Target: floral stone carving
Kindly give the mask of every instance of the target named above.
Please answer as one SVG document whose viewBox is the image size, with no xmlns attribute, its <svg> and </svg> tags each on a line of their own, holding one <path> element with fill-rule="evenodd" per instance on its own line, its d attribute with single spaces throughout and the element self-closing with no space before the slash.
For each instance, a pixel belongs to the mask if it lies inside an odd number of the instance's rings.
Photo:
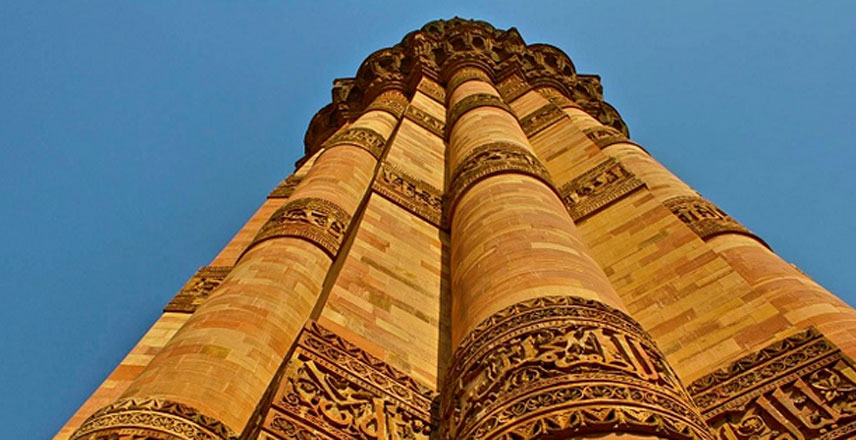
<svg viewBox="0 0 856 440">
<path fill-rule="evenodd" d="M 182 288 L 164 309 L 164 312 L 194 313 L 200 304 L 209 297 L 212 291 L 221 284 L 223 280 L 231 270 L 233 266 L 206 266 L 199 269 L 185 284 Z"/>
<path fill-rule="evenodd" d="M 317 244 L 331 257 L 335 257 L 342 242 L 351 217 L 346 211 L 330 201 L 318 198 L 302 198 L 295 200 L 289 201 L 275 212 L 258 233 L 252 243 L 247 249 L 248 250 L 260 242 L 277 237 L 299 237 Z"/>
</svg>

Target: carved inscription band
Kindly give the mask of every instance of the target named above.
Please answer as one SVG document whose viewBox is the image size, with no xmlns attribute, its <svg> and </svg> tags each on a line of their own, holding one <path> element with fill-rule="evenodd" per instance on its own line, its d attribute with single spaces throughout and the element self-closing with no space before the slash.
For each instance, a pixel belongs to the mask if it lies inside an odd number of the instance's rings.
<svg viewBox="0 0 856 440">
<path fill-rule="evenodd" d="M 275 212 L 261 229 L 254 239 L 248 250 L 260 242 L 277 237 L 299 237 L 310 241 L 321 247 L 331 258 L 335 257 L 342 242 L 351 217 L 347 212 L 332 202 L 318 198 L 302 198 L 288 202 Z"/>
<path fill-rule="evenodd" d="M 473 109 L 487 106 L 499 108 L 507 111 L 513 114 L 511 108 L 498 96 L 482 93 L 478 93 L 470 95 L 456 103 L 453 107 L 449 109 L 447 116 L 446 133 L 449 134 L 457 121 L 461 116 Z"/>
<path fill-rule="evenodd" d="M 423 93 L 436 101 L 441 104 L 445 106 L 445 93 L 444 89 L 440 85 L 433 81 L 424 78 L 417 86 L 417 90 Z"/>
<path fill-rule="evenodd" d="M 460 71 L 456 72 L 454 78 L 447 83 L 447 88 L 448 92 L 447 95 L 452 93 L 456 88 L 466 81 L 475 80 L 486 82 L 491 82 L 491 80 L 487 73 L 481 69 L 473 67 L 469 67 L 467 68 L 462 68 Z"/>
<path fill-rule="evenodd" d="M 603 162 L 562 186 L 559 190 L 562 200 L 573 220 L 578 221 L 590 215 L 644 186 L 641 180 L 625 168 L 615 159 L 611 157 Z"/>
<path fill-rule="evenodd" d="M 362 127 L 352 127 L 334 136 L 328 141 L 324 145 L 328 150 L 333 147 L 341 145 L 354 145 L 363 148 L 373 155 L 376 159 L 380 158 L 383 152 L 385 141 L 382 135 L 371 129 Z"/>
<path fill-rule="evenodd" d="M 546 168 L 528 149 L 519 145 L 507 142 L 495 142 L 475 148 L 461 161 L 452 174 L 451 184 L 448 196 L 448 206 L 450 216 L 457 200 L 471 185 L 489 176 L 502 173 L 512 172 L 526 174 L 541 180 L 555 191 L 554 185 Z"/>
<path fill-rule="evenodd" d="M 497 87 L 497 89 L 506 102 L 511 102 L 528 92 L 531 88 L 526 81 L 516 76 L 512 76 L 512 77 L 500 83 Z"/>
<path fill-rule="evenodd" d="M 136 439 L 179 440 L 232 440 L 238 438 L 227 426 L 213 418 L 204 415 L 186 405 L 162 399 L 121 399 L 99 410 L 89 417 L 71 437 L 71 440 Z"/>
<path fill-rule="evenodd" d="M 543 297 L 519 303 L 497 313 L 478 325 L 464 340 L 455 352 L 442 396 L 441 419 L 445 421 L 443 436 L 447 440 L 573 438 L 598 433 L 626 433 L 649 434 L 672 439 L 710 439 L 707 427 L 693 406 L 676 375 L 650 337 L 629 316 L 600 302 L 573 297 Z"/>
<path fill-rule="evenodd" d="M 190 278 L 176 295 L 167 305 L 163 311 L 167 312 L 194 313 L 199 306 L 208 298 L 213 290 L 221 284 L 223 280 L 231 270 L 233 266 L 206 266 L 201 268 Z"/>
<path fill-rule="evenodd" d="M 388 199 L 434 225 L 440 227 L 442 222 L 443 197 L 441 191 L 426 183 L 410 176 L 388 162 L 384 162 L 373 185 L 374 190 Z"/>
<path fill-rule="evenodd" d="M 302 181 L 302 177 L 291 175 L 280 183 L 268 196 L 268 198 L 287 198 L 291 196 L 299 183 Z"/>
<path fill-rule="evenodd" d="M 370 105 L 365 110 L 365 112 L 376 110 L 385 111 L 393 115 L 394 117 L 399 118 L 403 115 L 409 103 L 405 96 L 398 91 L 382 93 L 378 98 L 374 99 Z"/>
<path fill-rule="evenodd" d="M 547 104 L 521 119 L 520 121 L 520 125 L 527 137 L 530 137 L 559 120 L 563 118 L 567 118 L 567 115 L 557 106 L 553 104 Z"/>
<path fill-rule="evenodd" d="M 856 434 L 856 368 L 851 360 L 814 328 L 809 328 L 777 342 L 693 382 L 688 389 L 719 440 L 801 440 L 812 439 L 835 440 L 853 439 Z"/>
<path fill-rule="evenodd" d="M 445 133 L 445 123 L 412 105 L 407 108 L 407 110 L 405 114 L 407 118 L 413 121 L 430 132 L 442 138 Z"/>
<path fill-rule="evenodd" d="M 680 196 L 667 199 L 663 204 L 670 210 L 701 238 L 705 240 L 714 236 L 726 233 L 735 233 L 750 236 L 766 246 L 765 242 L 709 201 L 701 197 L 685 196 Z"/>
<path fill-rule="evenodd" d="M 636 145 L 636 144 L 632 142 L 620 131 L 612 127 L 606 126 L 594 126 L 583 129 L 584 134 L 601 149 L 605 148 L 616 143 L 630 143 Z"/>
<path fill-rule="evenodd" d="M 326 329 L 310 321 L 300 335 L 295 349 L 284 370 L 284 376 L 263 423 L 263 430 L 269 435 L 280 440 L 337 439 L 382 440 L 427 440 L 431 429 L 431 406 L 432 392 L 406 375 Z"/>
</svg>

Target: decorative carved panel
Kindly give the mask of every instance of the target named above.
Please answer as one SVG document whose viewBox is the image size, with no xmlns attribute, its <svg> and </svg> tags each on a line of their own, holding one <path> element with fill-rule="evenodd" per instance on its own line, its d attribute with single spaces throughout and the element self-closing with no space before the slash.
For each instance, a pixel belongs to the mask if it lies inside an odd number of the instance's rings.
<svg viewBox="0 0 856 440">
<path fill-rule="evenodd" d="M 606 126 L 596 126 L 583 129 L 583 131 L 587 137 L 595 143 L 600 149 L 604 149 L 610 145 L 621 142 L 632 143 L 625 135 L 615 128 Z"/>
<path fill-rule="evenodd" d="M 439 103 L 445 106 L 445 91 L 442 86 L 431 80 L 422 79 L 417 86 L 417 90 L 421 92 L 430 97 Z"/>
<path fill-rule="evenodd" d="M 340 145 L 353 145 L 361 147 L 371 153 L 375 158 L 379 159 L 382 154 L 385 143 L 384 137 L 372 129 L 361 127 L 352 127 L 344 131 L 335 135 L 323 145 L 328 148 Z"/>
<path fill-rule="evenodd" d="M 456 72 L 453 79 L 448 82 L 447 89 L 449 93 L 453 92 L 459 85 L 467 81 L 476 80 L 486 82 L 491 82 L 490 77 L 482 70 L 478 68 L 465 67 Z"/>
<path fill-rule="evenodd" d="M 97 411 L 86 420 L 70 438 L 72 440 L 232 440 L 238 438 L 227 426 L 213 418 L 209 417 L 186 405 L 162 399 L 121 399 Z"/>
<path fill-rule="evenodd" d="M 303 330 L 284 371 L 284 376 L 263 423 L 263 434 L 281 440 L 334 439 L 344 440 L 427 440 L 431 429 L 431 391 L 397 370 L 314 322 L 310 322 Z"/>
<path fill-rule="evenodd" d="M 552 124 L 560 119 L 567 117 L 560 107 L 552 104 L 547 104 L 521 119 L 520 122 L 521 127 L 526 135 L 530 137 Z"/>
<path fill-rule="evenodd" d="M 218 287 L 231 270 L 232 266 L 206 266 L 200 268 L 185 284 L 172 300 L 164 307 L 164 312 L 194 313 L 200 304 L 206 300 L 214 289 Z"/>
<path fill-rule="evenodd" d="M 531 89 L 531 88 L 527 82 L 518 76 L 514 75 L 503 81 L 497 86 L 497 89 L 502 96 L 505 102 L 511 102 L 523 95 Z"/>
<path fill-rule="evenodd" d="M 429 184 L 413 177 L 388 162 L 384 162 L 373 185 L 374 190 L 385 197 L 423 219 L 439 227 L 441 226 L 443 202 L 442 192 Z"/>
<path fill-rule="evenodd" d="M 688 389 L 719 440 L 805 440 L 809 439 L 840 440 L 856 438 L 856 366 L 814 328 L 809 328 L 747 356 L 692 383 Z"/>
<path fill-rule="evenodd" d="M 335 257 L 342 242 L 351 217 L 347 212 L 332 202 L 318 198 L 301 198 L 296 200 L 289 201 L 274 213 L 261 229 L 248 249 L 260 242 L 275 237 L 298 237 L 306 239 L 318 245 L 332 257 Z"/>
<path fill-rule="evenodd" d="M 413 121 L 430 132 L 442 138 L 445 133 L 445 123 L 438 119 L 410 104 L 405 114 L 407 118 Z"/>
<path fill-rule="evenodd" d="M 451 132 L 451 129 L 460 117 L 471 110 L 480 107 L 489 106 L 499 108 L 507 111 L 513 114 L 511 108 L 499 97 L 494 95 L 482 93 L 478 93 L 467 96 L 458 102 L 448 111 L 447 118 L 447 122 L 446 126 L 448 127 L 447 134 Z"/>
<path fill-rule="evenodd" d="M 562 107 L 574 107 L 579 108 L 579 106 L 559 91 L 551 87 L 544 87 L 536 90 L 543 96 L 549 101 L 553 104 Z"/>
<path fill-rule="evenodd" d="M 268 196 L 268 198 L 287 198 L 291 196 L 299 183 L 302 181 L 302 177 L 291 175 L 280 183 Z"/>
<path fill-rule="evenodd" d="M 663 203 L 669 209 L 702 239 L 725 233 L 736 233 L 750 236 L 764 243 L 761 239 L 756 236 L 730 216 L 709 201 L 701 197 L 685 196 L 669 198 Z"/>
<path fill-rule="evenodd" d="M 514 172 L 526 174 L 537 178 L 545 182 L 552 189 L 554 187 L 548 171 L 534 155 L 527 148 L 508 142 L 495 142 L 475 148 L 465 157 L 455 169 L 452 176 L 448 199 L 450 213 L 459 196 L 472 184 L 486 177 L 496 174 L 508 172 Z"/>
<path fill-rule="evenodd" d="M 578 221 L 590 215 L 638 189 L 644 186 L 643 182 L 631 172 L 626 169 L 615 159 L 611 157 L 562 186 L 559 190 L 561 197 L 573 220 Z"/>
<path fill-rule="evenodd" d="M 580 438 L 599 433 L 639 433 L 674 439 L 709 439 L 710 435 L 704 422 L 692 405 L 689 397 L 663 355 L 648 334 L 629 316 L 600 302 L 573 297 L 543 297 L 519 303 L 497 313 L 478 325 L 460 344 L 454 355 L 443 391 L 441 417 L 444 422 L 443 438 L 450 440 L 498 439 L 507 440 Z"/>
<path fill-rule="evenodd" d="M 365 111 L 376 110 L 386 111 L 397 118 L 400 118 L 409 104 L 405 96 L 401 92 L 395 91 L 390 91 L 382 94 L 371 102 Z"/>
</svg>

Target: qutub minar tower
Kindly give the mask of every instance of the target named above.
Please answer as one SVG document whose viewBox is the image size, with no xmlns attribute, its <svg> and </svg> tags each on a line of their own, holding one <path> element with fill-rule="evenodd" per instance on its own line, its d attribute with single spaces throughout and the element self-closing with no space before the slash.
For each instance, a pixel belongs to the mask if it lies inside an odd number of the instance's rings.
<svg viewBox="0 0 856 440">
<path fill-rule="evenodd" d="M 771 251 L 765 242 L 676 177 L 633 140 L 617 111 L 603 100 L 599 76 L 578 74 L 568 56 L 552 45 L 526 44 L 515 29 L 499 30 L 484 22 L 455 19 L 429 23 L 394 46 L 371 54 L 351 79 L 334 80 L 332 102 L 313 117 L 305 137 L 306 155 L 213 261 L 190 278 L 138 344 L 54 438 L 63 440 L 390 439 L 470 440 L 475 439 L 848 439 L 856 437 L 856 369 L 848 356 L 856 356 L 856 311 Z"/>
</svg>

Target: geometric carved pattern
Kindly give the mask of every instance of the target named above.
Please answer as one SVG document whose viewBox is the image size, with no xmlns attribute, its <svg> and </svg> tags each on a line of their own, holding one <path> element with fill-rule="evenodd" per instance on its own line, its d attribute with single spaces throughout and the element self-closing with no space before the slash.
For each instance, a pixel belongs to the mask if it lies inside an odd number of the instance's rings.
<svg viewBox="0 0 856 440">
<path fill-rule="evenodd" d="M 444 122 L 417 108 L 417 107 L 410 105 L 405 114 L 407 118 L 413 121 L 430 132 L 442 138 L 445 132 L 445 126 Z"/>
<path fill-rule="evenodd" d="M 530 137 L 546 127 L 562 118 L 567 116 L 560 107 L 552 104 L 547 104 L 521 119 L 520 124 L 527 137 Z"/>
<path fill-rule="evenodd" d="M 206 266 L 200 268 L 186 283 L 171 301 L 167 305 L 162 311 L 166 312 L 194 313 L 198 307 L 222 281 L 228 274 L 231 270 L 233 266 Z"/>
<path fill-rule="evenodd" d="M 284 180 L 268 195 L 268 198 L 287 198 L 291 196 L 295 189 L 298 184 L 302 181 L 302 177 L 291 175 L 286 179 Z"/>
<path fill-rule="evenodd" d="M 481 69 L 477 68 L 464 67 L 456 71 L 454 78 L 447 82 L 446 89 L 450 92 L 454 91 L 458 86 L 467 81 L 474 80 L 485 82 L 490 82 L 491 80 L 489 76 Z"/>
<path fill-rule="evenodd" d="M 594 126 L 583 129 L 584 134 L 591 140 L 601 149 L 603 149 L 610 145 L 621 142 L 628 143 L 632 143 L 623 133 L 613 127 L 605 126 Z"/>
<path fill-rule="evenodd" d="M 524 94 L 532 88 L 522 79 L 518 76 L 513 76 L 497 85 L 497 90 L 499 91 L 505 102 L 511 102 Z"/>
<path fill-rule="evenodd" d="M 431 80 L 423 79 L 418 85 L 416 89 L 430 97 L 439 103 L 445 106 L 445 92 L 442 86 Z"/>
<path fill-rule="evenodd" d="M 284 370 L 284 376 L 261 427 L 268 436 L 282 440 L 383 440 L 404 439 L 427 440 L 431 429 L 431 391 L 397 370 L 333 333 L 310 320 L 301 333 L 295 348 Z"/>
<path fill-rule="evenodd" d="M 354 145 L 358 146 L 366 150 L 370 153 L 377 159 L 379 159 L 383 151 L 385 140 L 381 135 L 372 129 L 361 127 L 352 127 L 334 136 L 323 145 L 328 148 L 343 144 Z"/>
<path fill-rule="evenodd" d="M 771 440 L 822 439 L 827 440 L 852 439 L 856 434 L 856 366 L 814 328 L 809 328 L 741 359 L 692 383 L 688 388 L 719 440 Z"/>
<path fill-rule="evenodd" d="M 615 159 L 611 157 L 562 186 L 559 190 L 562 199 L 573 220 L 577 221 L 605 207 L 624 196 L 644 186 L 643 182 L 632 173 L 626 169 Z"/>
<path fill-rule="evenodd" d="M 379 110 L 388 112 L 397 118 L 401 117 L 409 103 L 405 96 L 396 91 L 393 91 L 382 94 L 371 103 L 364 111 Z"/>
<path fill-rule="evenodd" d="M 252 242 L 247 248 L 247 250 L 262 241 L 276 237 L 298 237 L 306 239 L 320 246 L 331 258 L 335 257 L 342 242 L 351 217 L 347 212 L 330 201 L 318 198 L 302 198 L 289 201 L 275 212 L 263 226 Z"/>
<path fill-rule="evenodd" d="M 550 188 L 555 190 L 548 171 L 534 155 L 527 149 L 511 142 L 494 142 L 475 148 L 461 161 L 452 174 L 450 188 L 447 198 L 449 214 L 460 195 L 472 184 L 494 174 L 513 172 L 526 174 L 539 179 L 546 183 Z"/>
<path fill-rule="evenodd" d="M 579 108 L 579 106 L 572 101 L 559 91 L 551 87 L 544 87 L 537 89 L 537 92 L 546 98 L 551 103 L 560 107 L 574 107 Z"/>
<path fill-rule="evenodd" d="M 93 413 L 69 439 L 74 440 L 224 440 L 237 439 L 237 437 L 227 426 L 213 418 L 204 415 L 186 405 L 162 399 L 121 399 Z"/>
<path fill-rule="evenodd" d="M 502 310 L 478 325 L 460 344 L 454 355 L 442 393 L 442 419 L 445 440 L 500 439 L 504 440 L 581 438 L 600 433 L 637 433 L 675 439 L 710 439 L 710 433 L 675 374 L 648 334 L 626 314 L 597 301 L 574 297 L 554 296 L 525 301 Z"/>
<path fill-rule="evenodd" d="M 700 237 L 704 240 L 716 235 L 727 233 L 733 233 L 745 235 L 752 237 L 766 245 L 763 241 L 723 211 L 707 200 L 701 197 L 689 196 L 679 196 L 665 200 L 664 205 Z"/>
<path fill-rule="evenodd" d="M 470 95 L 456 103 L 448 112 L 446 127 L 453 127 L 457 120 L 464 114 L 473 109 L 480 107 L 489 106 L 503 109 L 513 114 L 511 108 L 499 97 L 494 95 L 483 93 L 479 93 Z M 451 132 L 451 130 L 447 130 L 447 134 Z"/>
<path fill-rule="evenodd" d="M 388 162 L 384 162 L 373 185 L 373 189 L 385 197 L 423 219 L 439 227 L 441 226 L 443 205 L 442 192 L 427 183 L 412 177 Z"/>
</svg>

